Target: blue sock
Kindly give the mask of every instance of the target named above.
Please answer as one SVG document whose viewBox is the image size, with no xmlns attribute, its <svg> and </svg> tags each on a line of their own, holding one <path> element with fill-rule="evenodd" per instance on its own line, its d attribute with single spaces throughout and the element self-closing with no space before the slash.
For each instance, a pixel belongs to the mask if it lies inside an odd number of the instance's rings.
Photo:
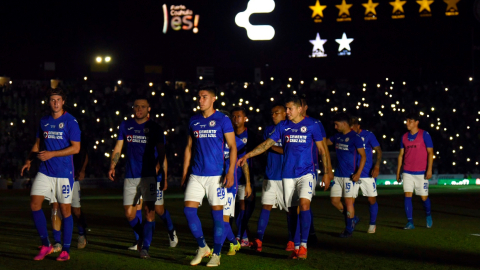
<svg viewBox="0 0 480 270">
<path fill-rule="evenodd" d="M 80 216 L 77 222 L 77 226 L 79 236 L 86 235 L 86 227 L 87 227 L 85 219 L 83 212 L 84 211 L 81 211 Z"/>
<path fill-rule="evenodd" d="M 295 234 L 292 234 L 292 227 L 291 216 L 288 212 L 287 215 L 287 223 L 288 237 L 288 241 L 293 241 L 293 235 Z"/>
<path fill-rule="evenodd" d="M 242 230 L 241 226 L 242 228 L 242 223 L 245 212 L 245 210 L 240 210 L 236 219 L 236 224 L 238 232 L 237 233 L 237 238 L 240 238 L 241 236 Z"/>
<path fill-rule="evenodd" d="M 300 211 L 300 217 L 301 237 L 301 243 L 307 243 L 310 230 L 311 220 L 311 213 L 308 209 L 307 211 Z"/>
<path fill-rule="evenodd" d="M 201 223 L 199 218 L 197 214 L 197 208 L 187 207 L 185 207 L 184 210 L 185 215 L 191 231 L 199 246 L 200 247 L 202 248 L 206 246 L 206 243 L 204 237 Z"/>
<path fill-rule="evenodd" d="M 173 223 L 171 219 L 170 214 L 167 209 L 162 216 L 159 216 L 161 220 L 162 220 L 167 227 L 170 238 L 173 238 L 173 232 L 175 229 L 173 225 Z"/>
<path fill-rule="evenodd" d="M 315 233 L 314 222 L 312 209 L 310 207 L 310 211 L 309 209 L 311 220 L 310 225 L 310 229 L 309 234 L 311 235 L 315 235 Z"/>
<path fill-rule="evenodd" d="M 293 240 L 295 247 L 300 246 L 300 221 L 299 216 L 297 213 L 297 207 L 290 207 L 289 210 L 290 217 L 291 223 L 291 233 L 293 236 Z"/>
<path fill-rule="evenodd" d="M 43 246 L 49 246 L 50 242 L 48 236 L 47 224 L 46 219 L 44 213 L 42 209 L 41 209 L 37 211 L 32 211 L 32 216 L 34 223 L 35 226 L 39 235 L 40 235 L 41 241 Z"/>
<path fill-rule="evenodd" d="M 68 254 L 70 249 L 73 232 L 73 217 L 71 214 L 69 217 L 63 218 L 63 242 L 62 251 L 66 251 Z"/>
<path fill-rule="evenodd" d="M 269 210 L 263 209 L 262 208 L 258 222 L 257 234 L 257 238 L 261 241 L 263 241 L 264 234 L 269 220 L 270 212 Z"/>
<path fill-rule="evenodd" d="M 145 222 L 144 223 L 144 228 L 143 226 L 144 232 L 143 246 L 142 249 L 144 249 L 149 250 L 153 237 L 153 233 L 155 229 L 155 221 L 149 222 L 151 221 L 147 221 Z"/>
<path fill-rule="evenodd" d="M 142 222 L 142 210 L 137 210 L 136 213 L 136 219 L 137 217 L 140 222 L 141 224 Z M 136 242 L 137 241 L 139 240 L 139 236 L 137 232 L 134 229 L 134 234 Z"/>
<path fill-rule="evenodd" d="M 426 199 L 426 200 L 422 202 L 426 213 L 426 216 L 430 216 L 431 214 L 431 203 L 429 198 Z"/>
<path fill-rule="evenodd" d="M 405 211 L 407 218 L 407 219 L 409 222 L 413 222 L 413 210 L 412 201 L 412 197 L 405 197 L 404 202 Z"/>
<path fill-rule="evenodd" d="M 221 249 L 225 240 L 226 235 L 224 233 L 223 208 L 222 210 L 212 210 L 212 214 L 214 222 L 214 249 L 213 253 L 219 255 L 220 255 Z"/>
<path fill-rule="evenodd" d="M 372 205 L 372 204 L 369 205 L 370 217 L 370 225 L 376 225 L 376 220 L 378 212 L 378 205 L 376 201 L 375 204 Z"/>
<path fill-rule="evenodd" d="M 54 229 L 52 231 L 53 233 L 54 243 L 61 243 L 61 231 L 58 231 Z"/>
<path fill-rule="evenodd" d="M 254 197 L 250 197 L 250 199 L 246 199 L 245 202 L 245 213 L 243 219 L 242 225 L 241 227 L 243 232 L 242 237 L 242 239 L 247 239 L 248 237 L 248 232 L 247 234 L 248 228 L 248 223 L 252 215 L 255 208 L 255 199 Z M 254 196 L 253 193 L 252 196 Z"/>
<path fill-rule="evenodd" d="M 233 231 L 229 222 L 225 222 L 224 220 L 224 233 L 227 240 L 235 245 L 239 244 L 238 243 L 238 241 L 236 239 L 234 233 L 233 235 Z"/>
<path fill-rule="evenodd" d="M 354 218 L 347 218 L 347 220 L 346 231 L 350 233 L 353 233 L 354 227 Z"/>
<path fill-rule="evenodd" d="M 131 226 L 138 237 L 137 241 L 142 238 L 143 238 L 143 227 L 140 220 L 139 221 L 138 217 L 135 217 L 133 220 L 129 221 L 130 226 Z"/>
</svg>

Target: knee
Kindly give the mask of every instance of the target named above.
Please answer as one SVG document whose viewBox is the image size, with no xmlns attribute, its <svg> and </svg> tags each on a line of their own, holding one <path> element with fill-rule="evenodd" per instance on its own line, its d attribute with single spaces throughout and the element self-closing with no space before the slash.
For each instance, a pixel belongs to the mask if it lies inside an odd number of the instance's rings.
<svg viewBox="0 0 480 270">
<path fill-rule="evenodd" d="M 71 214 L 71 207 L 68 203 L 68 205 L 62 204 L 60 208 L 62 213 L 62 216 L 65 218 L 69 217 Z"/>
<path fill-rule="evenodd" d="M 376 197 L 372 197 L 368 198 L 369 203 L 372 205 L 376 203 Z"/>
<path fill-rule="evenodd" d="M 309 211 L 310 209 L 310 205 L 308 204 L 301 204 L 300 207 L 300 211 Z"/>
<path fill-rule="evenodd" d="M 164 207 L 155 206 L 157 207 L 155 207 L 155 211 L 159 216 L 163 216 L 165 213 Z"/>
</svg>

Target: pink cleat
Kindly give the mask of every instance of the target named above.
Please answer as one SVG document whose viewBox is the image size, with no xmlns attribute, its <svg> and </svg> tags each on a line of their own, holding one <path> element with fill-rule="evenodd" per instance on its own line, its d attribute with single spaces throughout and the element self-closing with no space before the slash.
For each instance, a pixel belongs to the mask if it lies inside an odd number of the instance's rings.
<svg viewBox="0 0 480 270">
<path fill-rule="evenodd" d="M 62 251 L 59 256 L 58 256 L 56 260 L 59 261 L 66 261 L 70 259 L 69 253 L 65 251 Z"/>
<path fill-rule="evenodd" d="M 34 260 L 43 260 L 45 257 L 53 252 L 53 246 L 51 245 L 47 246 L 41 246 L 40 251 L 38 255 L 34 257 Z"/>
</svg>

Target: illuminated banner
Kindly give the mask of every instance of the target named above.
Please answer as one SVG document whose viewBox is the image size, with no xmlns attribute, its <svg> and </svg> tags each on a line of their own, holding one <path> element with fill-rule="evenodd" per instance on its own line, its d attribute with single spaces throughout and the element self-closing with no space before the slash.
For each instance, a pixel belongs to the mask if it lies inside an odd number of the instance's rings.
<svg viewBox="0 0 480 270">
<path fill-rule="evenodd" d="M 319 0 L 317 0 L 315 5 L 313 6 L 309 6 L 309 8 L 313 11 L 312 15 L 312 19 L 313 17 L 315 23 L 319 23 L 322 22 L 323 18 L 323 10 L 328 6 L 324 5 L 320 5 L 320 4 Z"/>
<path fill-rule="evenodd" d="M 339 44 L 338 53 L 339 56 L 347 56 L 351 55 L 351 51 L 350 44 L 355 39 L 351 38 L 347 38 L 346 33 L 343 33 L 342 38 L 340 39 L 335 39 L 335 41 Z"/>
<path fill-rule="evenodd" d="M 349 12 L 349 8 L 351 8 L 353 4 L 348 4 L 347 5 L 346 0 L 342 0 L 342 4 L 340 5 L 336 5 L 336 6 L 339 10 L 339 12 L 337 20 L 338 22 L 347 21 L 351 21 L 350 13 Z"/>
<path fill-rule="evenodd" d="M 447 3 L 446 13 L 445 11 L 446 16 L 458 16 L 459 14 L 457 6 L 457 3 L 461 0 L 444 0 L 445 3 Z"/>
<path fill-rule="evenodd" d="M 380 4 L 378 3 L 373 3 L 372 0 L 368 0 L 368 3 L 364 3 L 362 4 L 365 8 L 365 14 L 364 19 L 367 20 L 377 20 L 377 16 L 375 8 Z"/>
<path fill-rule="evenodd" d="M 270 13 L 274 10 L 275 6 L 275 2 L 272 0 L 250 0 L 245 11 L 238 13 L 235 18 L 235 23 L 240 27 L 245 28 L 247 32 L 247 36 L 252 40 L 270 40 L 274 37 L 275 33 L 274 28 L 270 25 L 252 25 L 249 20 L 250 16 L 255 13 Z"/>
<path fill-rule="evenodd" d="M 327 41 L 326 39 L 322 40 L 320 37 L 319 33 L 318 32 L 315 40 L 310 40 L 310 42 L 313 46 L 312 53 L 309 57 L 313 58 L 326 57 L 325 51 L 323 46 Z"/>
<path fill-rule="evenodd" d="M 421 17 L 430 17 L 432 16 L 430 6 L 434 1 L 435 0 L 418 0 L 420 1 L 415 1 L 420 5 L 419 12 Z"/>
<path fill-rule="evenodd" d="M 406 4 L 406 1 L 396 0 L 393 2 L 389 2 L 389 4 L 393 6 L 392 17 L 392 19 L 401 19 L 405 18 L 405 14 L 404 12 L 403 5 Z"/>
<path fill-rule="evenodd" d="M 163 4 L 164 22 L 163 28 L 163 32 L 165 35 L 170 27 L 175 31 L 184 30 L 188 31 L 193 29 L 193 33 L 198 33 L 199 15 L 194 15 L 193 10 L 187 9 L 185 5 L 171 5 L 169 9 L 166 4 Z"/>
</svg>

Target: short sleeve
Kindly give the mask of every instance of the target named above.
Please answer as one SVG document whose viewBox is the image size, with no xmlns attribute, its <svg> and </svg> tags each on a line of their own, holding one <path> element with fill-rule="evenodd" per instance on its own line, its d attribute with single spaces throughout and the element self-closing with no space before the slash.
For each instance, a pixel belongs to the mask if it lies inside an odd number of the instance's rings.
<svg viewBox="0 0 480 270">
<path fill-rule="evenodd" d="M 222 123 L 221 123 L 223 134 L 230 133 L 234 132 L 233 127 L 230 120 L 227 116 L 226 116 L 222 118 Z"/>
<path fill-rule="evenodd" d="M 315 142 L 319 141 L 323 141 L 324 136 L 320 128 L 321 123 L 319 121 L 318 124 L 316 122 L 313 126 L 312 124 L 312 135 Z"/>
<path fill-rule="evenodd" d="M 433 142 L 431 136 L 428 132 L 424 131 L 423 133 L 423 137 L 425 144 L 427 148 L 433 148 Z"/>
<path fill-rule="evenodd" d="M 122 121 L 119 127 L 118 136 L 118 140 L 124 140 L 125 134 L 126 136 L 125 127 L 125 123 L 126 122 Z"/>
<path fill-rule="evenodd" d="M 335 143 L 335 136 L 331 136 L 329 139 L 334 145 Z"/>
<path fill-rule="evenodd" d="M 363 141 L 359 135 L 357 133 L 356 136 L 354 138 L 354 145 L 356 149 L 363 148 L 365 148 Z"/>
<path fill-rule="evenodd" d="M 403 138 L 400 142 L 400 149 L 404 149 Z"/>
<path fill-rule="evenodd" d="M 376 140 L 376 136 L 373 133 L 369 132 L 368 139 L 368 141 L 371 147 L 374 148 L 378 146 L 380 146 L 380 145 L 377 139 Z"/>
<path fill-rule="evenodd" d="M 282 134 L 283 125 L 283 121 L 281 122 L 275 126 L 273 131 L 269 138 L 276 142 L 281 138 Z"/>
<path fill-rule="evenodd" d="M 76 119 L 71 119 L 73 120 L 69 121 L 68 129 L 69 139 L 71 141 L 80 142 L 81 140 L 81 132 L 79 126 L 79 125 Z"/>
<path fill-rule="evenodd" d="M 318 120 L 318 125 L 320 129 L 322 136 L 322 141 L 324 137 L 325 139 L 326 137 L 326 133 L 323 125 L 320 120 L 319 122 Z"/>
</svg>

